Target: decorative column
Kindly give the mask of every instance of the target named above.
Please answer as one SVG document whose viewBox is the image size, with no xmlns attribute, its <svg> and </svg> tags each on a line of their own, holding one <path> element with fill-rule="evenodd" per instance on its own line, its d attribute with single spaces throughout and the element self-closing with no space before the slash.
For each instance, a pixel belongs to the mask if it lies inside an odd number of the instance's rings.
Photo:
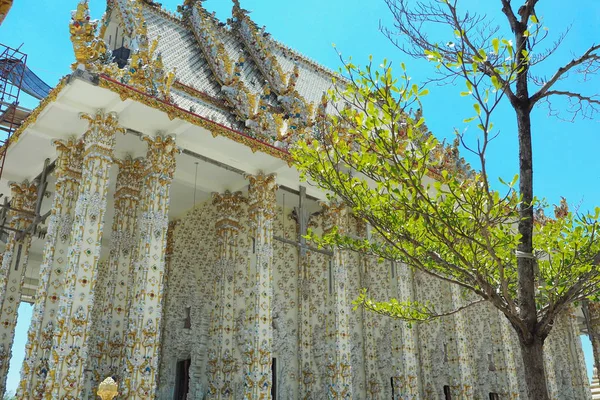
<svg viewBox="0 0 600 400">
<path fill-rule="evenodd" d="M 271 399 L 272 373 L 271 375 L 273 335 L 272 305 L 273 297 L 273 225 L 276 209 L 276 190 L 275 175 L 267 175 L 261 174 L 254 176 L 248 176 L 250 183 L 248 196 L 250 221 L 252 228 L 254 243 L 254 255 L 255 277 L 252 304 L 254 309 L 249 328 L 250 338 L 247 348 L 244 353 L 245 375 L 245 399 Z"/>
<path fill-rule="evenodd" d="M 27 266 L 28 256 L 32 238 L 30 234 L 23 234 L 22 230 L 26 229 L 33 220 L 37 196 L 37 186 L 26 181 L 21 184 L 11 183 L 11 199 L 8 215 L 10 232 L 3 256 L 0 271 L 0 395 L 4 395 L 9 364 L 11 356 L 18 310 L 25 271 Z"/>
<path fill-rule="evenodd" d="M 128 158 L 124 160 L 116 162 L 119 166 L 114 197 L 114 213 L 111 240 L 111 248 L 108 263 L 108 292 L 102 308 L 102 314 L 105 320 L 103 326 L 106 340 L 101 347 L 100 367 L 102 372 L 102 377 L 111 376 L 121 377 L 121 369 L 125 361 L 124 346 L 124 338 L 127 326 L 127 312 L 131 303 L 132 290 L 134 282 L 133 269 L 135 237 L 137 222 L 137 214 L 142 186 L 142 177 L 144 169 L 143 159 Z"/>
<path fill-rule="evenodd" d="M 129 313 L 126 343 L 125 375 L 121 395 L 130 400 L 145 399 L 154 399 L 156 395 L 159 359 L 165 267 L 170 189 L 176 166 L 175 156 L 179 151 L 172 136 L 156 136 L 155 138 L 143 137 L 148 144 L 145 176 L 143 182 L 140 211 L 138 219 L 138 239 L 135 256 L 133 287 L 134 295 Z"/>
<path fill-rule="evenodd" d="M 477 372 L 472 364 L 473 360 L 472 351 L 472 343 L 469 339 L 468 316 L 468 310 L 456 313 L 451 317 L 454 321 L 454 337 L 456 341 L 456 346 L 457 352 L 455 365 L 458 370 L 459 383 L 456 389 L 461 398 L 466 400 L 473 399 L 475 395 L 474 391 L 477 380 Z M 464 297 L 461 292 L 463 289 L 459 286 L 454 284 L 450 284 L 451 297 L 453 309 L 457 309 L 465 305 Z"/>
<path fill-rule="evenodd" d="M 375 400 L 380 398 L 382 391 L 381 380 L 379 376 L 379 369 L 377 365 L 377 348 L 376 337 L 377 331 L 376 314 L 363 308 L 361 311 L 362 316 L 364 344 L 363 350 L 364 352 L 364 365 L 366 385 L 366 395 L 368 400 Z M 382 283 L 377 281 L 374 270 L 377 266 L 377 260 L 372 257 L 361 254 L 360 288 L 364 288 L 368 290 L 370 295 L 374 296 L 374 286 Z"/>
<path fill-rule="evenodd" d="M 242 228 L 240 224 L 241 206 L 246 200 L 239 191 L 234 193 L 227 191 L 222 194 L 213 193 L 213 203 L 216 207 L 218 216 L 215 225 L 219 245 L 215 271 L 216 279 L 213 310 L 210 330 L 211 344 L 208 356 L 208 399 L 233 399 L 234 395 L 233 379 L 235 373 L 238 369 L 233 355 L 233 349 L 235 326 L 235 268 L 238 255 L 238 237 Z"/>
<path fill-rule="evenodd" d="M 380 376 L 380 371 L 377 364 L 377 344 L 376 340 L 377 334 L 377 317 L 375 313 L 366 310 L 362 307 L 361 312 L 361 317 L 364 343 L 363 346 L 365 381 L 366 383 L 366 395 L 368 400 L 378 400 L 382 395 L 382 386 Z M 359 278 L 359 288 L 366 289 L 371 297 L 379 297 L 380 293 L 379 289 L 385 286 L 380 282 L 376 273 L 376 269 L 378 266 L 377 258 L 360 253 Z M 357 220 L 357 227 L 358 235 L 365 240 L 371 240 L 369 226 L 364 220 Z"/>
<path fill-rule="evenodd" d="M 600 369 L 598 368 L 600 365 L 600 302 L 588 302 L 587 304 L 589 315 L 589 329 L 592 331 L 588 333 L 591 341 L 593 352 L 594 362 L 594 366 L 596 369 L 596 375 L 600 374 Z M 595 376 L 592 378 L 596 378 L 599 376 Z"/>
<path fill-rule="evenodd" d="M 330 266 L 331 270 L 330 276 L 333 281 L 329 283 L 332 289 L 329 299 L 329 310 L 332 314 L 328 331 L 330 349 L 327 364 L 328 399 L 352 399 L 351 347 L 349 325 L 349 316 L 350 308 L 346 293 L 347 283 L 347 256 L 344 251 L 334 248 Z M 340 235 L 347 233 L 347 208 L 342 203 L 323 204 L 324 212 L 323 226 L 325 233 L 330 233 L 335 227 Z"/>
<path fill-rule="evenodd" d="M 44 384 L 49 368 L 49 359 L 51 355 L 53 334 L 60 297 L 64 290 L 64 279 L 67 266 L 67 260 L 69 241 L 73 224 L 75 204 L 78 197 L 81 174 L 83 151 L 83 141 L 70 140 L 65 142 L 59 141 L 54 141 L 58 154 L 54 172 L 56 179 L 55 190 L 43 254 L 43 259 L 40 268 L 39 281 L 31 324 L 29 328 L 24 360 L 21 371 L 21 379 L 17 393 L 17 397 L 38 400 L 43 398 Z"/>
<path fill-rule="evenodd" d="M 61 297 L 56 321 L 52 352 L 46 384 L 45 398 L 76 399 L 82 396 L 85 384 L 84 371 L 87 362 L 89 335 L 95 283 L 100 253 L 109 182 L 109 175 L 117 132 L 125 132 L 119 127 L 116 113 L 106 114 L 99 111 L 94 115 L 81 114 L 81 118 L 89 121 L 89 129 L 83 134 L 84 148 L 81 182 L 79 188 L 79 194 L 75 207 L 74 223 L 71 231 L 64 291 Z"/>
<path fill-rule="evenodd" d="M 311 288 L 309 262 L 309 256 L 306 250 L 301 247 L 299 251 L 299 268 L 298 273 L 299 295 L 299 307 L 298 311 L 299 329 L 299 358 L 300 386 L 299 399 L 304 400 L 310 400 L 314 398 L 314 390 L 313 386 L 315 383 L 314 368 L 312 354 L 312 347 L 313 336 L 311 320 Z M 308 225 L 308 217 L 305 220 Z"/>
<path fill-rule="evenodd" d="M 399 325 L 400 342 L 393 347 L 400 346 L 394 354 L 397 358 L 398 366 L 394 380 L 394 388 L 395 398 L 407 400 L 420 399 L 420 370 L 418 336 L 418 324 L 410 324 L 404 321 L 395 321 L 393 325 Z M 403 264 L 394 264 L 393 266 L 397 289 L 397 299 L 400 301 L 413 301 L 415 300 L 413 271 L 409 267 Z"/>
</svg>

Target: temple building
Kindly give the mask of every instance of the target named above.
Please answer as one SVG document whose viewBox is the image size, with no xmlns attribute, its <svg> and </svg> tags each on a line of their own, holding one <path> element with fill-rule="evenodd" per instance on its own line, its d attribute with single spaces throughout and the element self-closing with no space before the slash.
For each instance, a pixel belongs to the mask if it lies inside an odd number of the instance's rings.
<svg viewBox="0 0 600 400">
<path fill-rule="evenodd" d="M 430 301 L 445 312 L 460 308 L 467 300 L 460 289 L 394 262 L 384 262 L 358 253 L 315 247 L 303 238 L 309 227 L 321 233 L 336 228 L 370 240 L 370 229 L 315 187 L 302 183 L 287 151 L 296 139 L 310 135 L 315 116 L 332 111 L 325 98 L 335 73 L 280 43 L 255 24 L 237 0 L 233 0 L 231 17 L 222 22 L 204 8 L 201 0 L 187 0 L 172 14 L 150 0 L 109 0 L 102 21 L 91 20 L 86 0 L 75 3 L 69 27 L 76 60 L 71 70 L 17 129 L 8 147 L 0 187 L 4 195 L 2 240 L 6 243 L 0 271 L 0 392 L 4 392 L 20 300 L 35 304 L 17 396 L 21 399 L 95 399 L 98 383 L 110 376 L 119 384 L 119 399 L 518 399 L 526 392 L 518 340 L 504 316 L 486 302 L 428 324 L 410 324 L 359 310 L 353 311 L 351 302 L 364 287 L 376 298 Z M 546 344 L 546 368 L 552 399 L 591 399 L 574 309 L 559 317 Z"/>
</svg>

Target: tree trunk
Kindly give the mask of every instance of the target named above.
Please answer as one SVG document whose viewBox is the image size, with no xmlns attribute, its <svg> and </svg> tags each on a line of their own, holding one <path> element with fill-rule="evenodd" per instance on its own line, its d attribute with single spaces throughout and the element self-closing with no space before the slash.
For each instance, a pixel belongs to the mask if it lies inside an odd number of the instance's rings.
<svg viewBox="0 0 600 400">
<path fill-rule="evenodd" d="M 520 344 L 524 369 L 525 378 L 527 386 L 527 398 L 531 400 L 549 400 L 547 384 L 544 363 L 543 348 L 544 340 L 534 334 L 533 340 L 527 341 L 520 338 Z"/>
</svg>

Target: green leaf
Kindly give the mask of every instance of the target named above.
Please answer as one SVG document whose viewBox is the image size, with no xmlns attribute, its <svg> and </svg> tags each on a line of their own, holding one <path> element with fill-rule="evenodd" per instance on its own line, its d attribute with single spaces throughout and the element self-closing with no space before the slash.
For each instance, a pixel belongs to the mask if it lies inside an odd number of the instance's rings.
<svg viewBox="0 0 600 400">
<path fill-rule="evenodd" d="M 494 50 L 494 54 L 498 54 L 499 50 L 499 40 L 498 38 L 494 38 L 492 41 L 492 45 Z"/>
<path fill-rule="evenodd" d="M 473 106 L 473 107 L 475 110 L 477 114 L 477 115 L 481 115 L 481 109 L 480 104 L 476 103 Z"/>
<path fill-rule="evenodd" d="M 502 85 L 499 81 L 497 77 L 495 75 L 491 77 L 491 81 L 494 88 L 498 90 L 499 89 L 503 86 Z"/>
</svg>

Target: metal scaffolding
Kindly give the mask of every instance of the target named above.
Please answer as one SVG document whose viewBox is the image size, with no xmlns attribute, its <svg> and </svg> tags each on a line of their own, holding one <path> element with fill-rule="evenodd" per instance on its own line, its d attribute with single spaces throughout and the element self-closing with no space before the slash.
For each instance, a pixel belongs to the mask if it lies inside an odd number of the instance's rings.
<svg viewBox="0 0 600 400">
<path fill-rule="evenodd" d="M 0 44 L 0 179 L 2 176 L 7 152 L 8 144 L 14 132 L 21 124 L 30 112 L 19 107 L 19 98 L 24 77 L 25 68 L 19 68 L 26 65 L 27 55 L 16 49 Z"/>
</svg>

